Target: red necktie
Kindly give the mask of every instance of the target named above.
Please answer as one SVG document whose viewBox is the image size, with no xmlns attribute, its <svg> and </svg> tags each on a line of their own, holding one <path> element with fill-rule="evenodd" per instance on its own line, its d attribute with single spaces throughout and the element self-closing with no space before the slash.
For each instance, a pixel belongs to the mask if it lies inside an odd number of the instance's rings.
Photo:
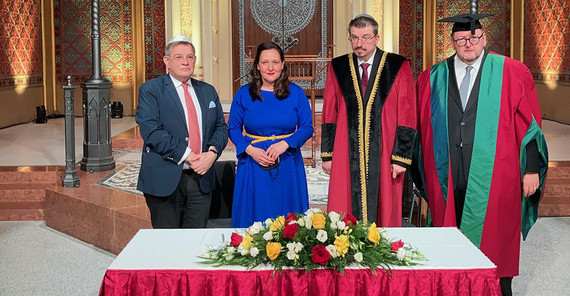
<svg viewBox="0 0 570 296">
<path fill-rule="evenodd" d="M 201 146 L 200 133 L 199 128 L 198 119 L 195 106 L 189 91 L 188 89 L 188 85 L 185 81 L 182 85 L 184 90 L 184 94 L 187 110 L 188 120 L 189 142 L 189 146 L 193 152 L 197 154 L 201 152 Z"/>
<path fill-rule="evenodd" d="M 363 70 L 362 73 L 361 83 L 362 87 L 362 94 L 360 95 L 364 96 L 366 92 L 368 81 L 368 73 L 367 68 L 368 68 L 370 64 L 366 63 L 362 63 L 361 66 Z"/>
</svg>

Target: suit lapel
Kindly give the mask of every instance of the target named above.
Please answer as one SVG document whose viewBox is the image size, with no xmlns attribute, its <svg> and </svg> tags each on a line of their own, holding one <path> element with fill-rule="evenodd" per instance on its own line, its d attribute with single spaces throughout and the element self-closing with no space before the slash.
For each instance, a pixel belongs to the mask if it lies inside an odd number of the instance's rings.
<svg viewBox="0 0 570 296">
<path fill-rule="evenodd" d="M 454 59 L 455 55 L 447 59 L 449 74 L 449 87 L 450 89 L 449 94 L 451 98 L 451 102 L 452 101 L 456 104 L 459 109 L 460 110 L 464 110 L 463 109 L 460 97 L 455 70 Z"/>
<path fill-rule="evenodd" d="M 169 74 L 167 74 L 163 76 L 164 85 L 170 95 L 170 98 L 177 107 L 178 112 L 181 117 L 183 122 L 186 123 L 186 116 L 184 113 L 184 109 L 177 91 L 176 90 L 171 78 Z"/>
</svg>

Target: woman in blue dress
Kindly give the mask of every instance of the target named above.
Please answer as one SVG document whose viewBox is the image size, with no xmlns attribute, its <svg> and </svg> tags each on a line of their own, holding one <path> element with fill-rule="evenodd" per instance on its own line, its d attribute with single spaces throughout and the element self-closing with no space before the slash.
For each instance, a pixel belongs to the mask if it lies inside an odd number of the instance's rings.
<svg viewBox="0 0 570 296">
<path fill-rule="evenodd" d="M 250 75 L 250 83 L 240 88 L 233 99 L 228 122 L 229 126 L 229 136 L 235 145 L 238 162 L 233 199 L 232 220 L 232 227 L 248 227 L 254 222 L 294 212 L 305 212 L 308 208 L 308 190 L 301 149 L 302 145 L 313 135 L 312 116 L 307 97 L 302 89 L 295 84 L 289 82 L 287 68 L 284 62 L 284 53 L 278 45 L 272 42 L 259 44 Z"/>
</svg>

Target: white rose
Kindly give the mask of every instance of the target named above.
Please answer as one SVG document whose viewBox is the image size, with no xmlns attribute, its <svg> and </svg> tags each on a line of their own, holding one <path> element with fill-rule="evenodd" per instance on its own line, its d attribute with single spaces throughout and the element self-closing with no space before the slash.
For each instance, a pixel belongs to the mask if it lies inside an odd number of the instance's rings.
<svg viewBox="0 0 570 296">
<path fill-rule="evenodd" d="M 338 221 L 336 224 L 337 228 L 340 230 L 345 230 L 346 226 L 347 227 L 345 222 L 341 221 Z"/>
<path fill-rule="evenodd" d="M 305 226 L 307 229 L 311 229 L 312 227 L 312 221 L 311 217 L 307 216 L 305 218 Z"/>
<path fill-rule="evenodd" d="M 265 226 L 270 226 L 273 222 L 273 221 L 271 218 L 267 218 L 264 223 L 265 223 Z"/>
<path fill-rule="evenodd" d="M 243 256 L 247 255 L 248 253 L 248 249 L 244 248 L 240 245 L 239 247 L 238 245 L 237 251 Z"/>
<path fill-rule="evenodd" d="M 267 231 L 263 236 L 263 238 L 267 241 L 273 240 L 273 238 L 272 231 Z"/>
<path fill-rule="evenodd" d="M 354 256 L 355 261 L 358 262 L 362 262 L 363 258 L 363 254 L 361 252 L 357 252 Z"/>
<path fill-rule="evenodd" d="M 328 239 L 328 237 L 327 232 L 323 230 L 319 230 L 316 236 L 317 240 L 318 240 L 323 243 Z"/>
<path fill-rule="evenodd" d="M 250 253 L 252 257 L 256 257 L 259 253 L 259 249 L 257 247 L 253 247 L 250 249 Z"/>
<path fill-rule="evenodd" d="M 310 217 L 316 213 L 320 213 L 321 211 L 320 209 L 316 208 L 312 208 L 308 209 L 305 213 L 305 217 L 306 216 Z"/>
<path fill-rule="evenodd" d="M 233 259 L 234 257 L 234 256 L 230 254 L 231 255 L 227 255 L 225 258 L 226 261 L 229 261 Z"/>
<path fill-rule="evenodd" d="M 403 248 L 398 249 L 397 253 L 396 254 L 397 259 L 401 261 L 403 261 L 406 255 L 406 249 L 402 247 Z"/>
<path fill-rule="evenodd" d="M 235 247 L 229 246 L 227 249 L 227 253 L 230 254 L 236 253 L 234 252 L 236 251 Z"/>
<path fill-rule="evenodd" d="M 260 222 L 255 222 L 251 227 L 250 225 L 249 232 L 251 236 L 252 234 L 252 236 L 260 232 L 264 228 L 262 223 Z"/>
<path fill-rule="evenodd" d="M 324 248 L 326 248 L 329 253 L 330 253 L 333 258 L 334 258 L 338 257 L 338 253 L 335 246 L 333 245 L 328 245 Z"/>
<path fill-rule="evenodd" d="M 305 220 L 302 216 L 301 219 L 300 217 L 298 221 L 297 219 L 297 224 L 302 227 L 306 226 L 305 225 Z"/>
<path fill-rule="evenodd" d="M 333 211 L 331 211 L 328 215 L 330 219 L 332 224 L 336 223 L 340 219 L 340 215 L 337 213 Z"/>
<path fill-rule="evenodd" d="M 414 257 L 413 256 L 413 254 L 411 250 L 407 250 L 405 256 L 405 257 L 410 258 Z"/>
<path fill-rule="evenodd" d="M 286 246 L 288 249 L 288 250 L 293 251 L 295 250 L 295 243 L 293 242 L 289 242 L 291 243 L 287 243 Z"/>
<path fill-rule="evenodd" d="M 301 251 L 303 248 L 303 244 L 299 242 L 297 242 L 296 244 L 295 242 L 295 247 L 294 251 L 297 253 Z"/>
<path fill-rule="evenodd" d="M 338 227 L 336 223 L 332 223 L 332 221 L 330 225 L 331 229 L 336 230 L 337 230 Z"/>
<path fill-rule="evenodd" d="M 287 253 L 287 258 L 290 260 L 295 260 L 295 259 L 297 255 L 294 251 L 290 250 Z"/>
<path fill-rule="evenodd" d="M 388 232 L 385 228 L 381 228 L 380 231 L 380 235 L 383 239 L 384 238 L 389 241 L 390 239 L 388 233 Z"/>
<path fill-rule="evenodd" d="M 214 259 L 218 259 L 218 253 L 213 251 L 211 251 L 209 255 L 210 255 L 210 258 Z"/>
</svg>

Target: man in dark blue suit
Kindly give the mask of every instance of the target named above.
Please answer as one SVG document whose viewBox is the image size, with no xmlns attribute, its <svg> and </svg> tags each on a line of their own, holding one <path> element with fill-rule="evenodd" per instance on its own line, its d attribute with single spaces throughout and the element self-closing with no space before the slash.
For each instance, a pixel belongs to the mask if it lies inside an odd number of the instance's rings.
<svg viewBox="0 0 570 296">
<path fill-rule="evenodd" d="M 169 74 L 147 81 L 140 88 L 136 118 L 144 143 L 137 189 L 143 192 L 151 214 L 151 221 L 154 228 L 203 228 L 207 226 L 211 194 L 215 186 L 213 164 L 226 146 L 228 138 L 227 125 L 224 120 L 223 111 L 217 93 L 213 86 L 191 78 L 196 61 L 195 48 L 187 36 L 176 36 L 167 44 L 164 59 Z"/>
</svg>

